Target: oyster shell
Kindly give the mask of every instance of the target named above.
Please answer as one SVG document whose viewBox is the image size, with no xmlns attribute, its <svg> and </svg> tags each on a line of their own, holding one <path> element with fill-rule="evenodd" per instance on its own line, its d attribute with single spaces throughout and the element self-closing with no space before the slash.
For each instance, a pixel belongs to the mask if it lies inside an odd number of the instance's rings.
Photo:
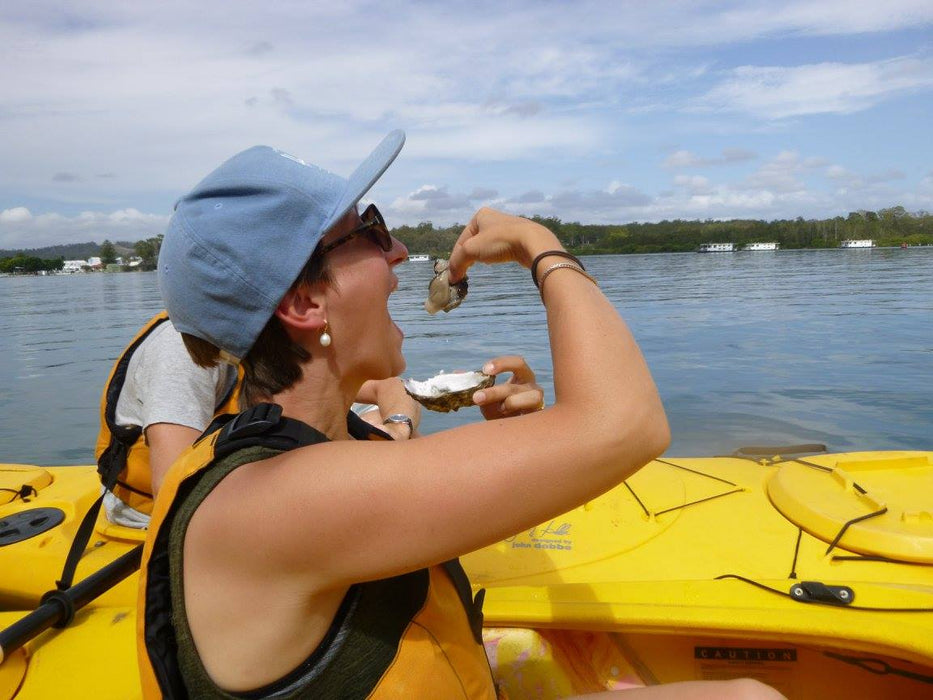
<svg viewBox="0 0 933 700">
<path fill-rule="evenodd" d="M 424 381 L 409 379 L 403 381 L 406 392 L 422 405 L 430 410 L 441 412 L 455 411 L 460 408 L 473 406 L 472 396 L 475 391 L 492 386 L 495 382 L 495 377 L 477 371 L 463 372 L 441 373 Z"/>
<path fill-rule="evenodd" d="M 441 310 L 448 312 L 457 307 L 466 296 L 468 288 L 467 277 L 452 286 L 449 281 L 448 260 L 439 258 L 434 261 L 434 277 L 429 284 L 428 297 L 425 303 L 425 309 L 431 316 Z"/>
</svg>

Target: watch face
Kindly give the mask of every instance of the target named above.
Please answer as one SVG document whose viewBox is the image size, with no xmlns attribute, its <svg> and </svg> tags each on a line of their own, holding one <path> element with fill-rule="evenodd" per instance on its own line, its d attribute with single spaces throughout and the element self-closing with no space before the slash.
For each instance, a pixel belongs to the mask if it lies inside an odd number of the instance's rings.
<svg viewBox="0 0 933 700">
<path fill-rule="evenodd" d="M 408 425 L 410 433 L 414 433 L 414 427 L 412 419 L 408 416 L 404 414 L 392 414 L 386 418 L 383 422 L 384 425 L 389 424 L 404 424 Z"/>
</svg>

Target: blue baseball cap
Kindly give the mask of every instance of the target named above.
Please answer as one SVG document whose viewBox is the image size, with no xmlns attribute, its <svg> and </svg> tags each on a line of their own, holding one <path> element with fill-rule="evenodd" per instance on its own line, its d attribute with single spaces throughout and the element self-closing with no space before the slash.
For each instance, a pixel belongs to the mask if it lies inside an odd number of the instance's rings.
<svg viewBox="0 0 933 700">
<path fill-rule="evenodd" d="M 400 129 L 389 133 L 347 180 L 268 146 L 255 146 L 228 159 L 177 202 L 161 246 L 158 265 L 158 279 L 165 307 L 176 329 L 207 341 L 218 347 L 227 359 L 238 361 L 247 354 L 277 306 L 311 256 L 323 236 L 365 195 L 400 152 L 406 138 Z"/>
</svg>

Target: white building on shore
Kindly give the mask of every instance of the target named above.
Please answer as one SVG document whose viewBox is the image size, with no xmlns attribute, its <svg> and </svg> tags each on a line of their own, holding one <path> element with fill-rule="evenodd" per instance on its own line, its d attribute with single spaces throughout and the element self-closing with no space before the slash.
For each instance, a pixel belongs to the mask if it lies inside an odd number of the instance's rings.
<svg viewBox="0 0 933 700">
<path fill-rule="evenodd" d="M 87 260 L 65 260 L 61 272 L 70 274 L 82 271 L 85 266 L 86 268 L 89 264 Z"/>
</svg>

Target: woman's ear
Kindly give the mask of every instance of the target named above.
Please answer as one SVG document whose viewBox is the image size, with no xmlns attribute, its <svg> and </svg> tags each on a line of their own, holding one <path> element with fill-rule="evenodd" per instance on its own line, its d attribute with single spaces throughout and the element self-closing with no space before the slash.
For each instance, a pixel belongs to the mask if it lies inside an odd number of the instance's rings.
<svg viewBox="0 0 933 700">
<path fill-rule="evenodd" d="M 314 289 L 312 285 L 300 284 L 288 290 L 276 308 L 275 315 L 286 329 L 293 329 L 297 331 L 305 331 L 320 330 L 324 328 L 326 321 L 326 303 L 323 295 Z"/>
</svg>

